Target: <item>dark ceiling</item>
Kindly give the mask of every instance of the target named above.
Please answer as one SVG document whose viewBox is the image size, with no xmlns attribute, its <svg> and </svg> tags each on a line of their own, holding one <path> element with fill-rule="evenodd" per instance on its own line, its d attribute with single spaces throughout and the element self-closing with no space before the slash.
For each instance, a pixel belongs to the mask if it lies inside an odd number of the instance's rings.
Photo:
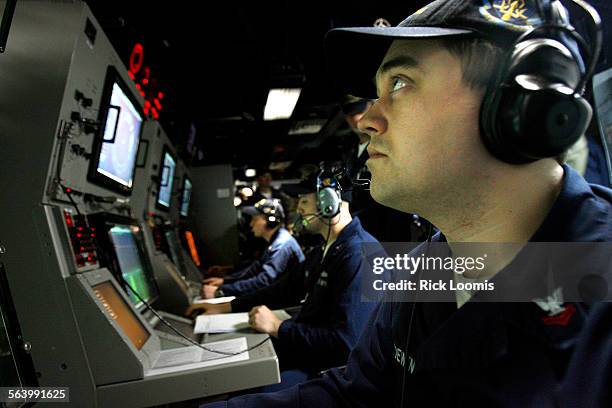
<svg viewBox="0 0 612 408">
<path fill-rule="evenodd" d="M 127 66 L 134 43 L 142 43 L 144 50 L 143 66 L 148 66 L 164 94 L 163 109 L 159 117 L 167 133 L 179 147 L 184 147 L 192 122 L 197 130 L 197 143 L 202 153 L 192 164 L 196 165 L 230 162 L 236 166 L 250 164 L 257 165 L 273 159 L 294 158 L 303 143 L 316 135 L 288 135 L 289 128 L 297 121 L 310 118 L 331 118 L 338 110 L 325 73 L 323 44 L 325 33 L 333 27 L 372 25 L 378 17 L 386 18 L 393 26 L 427 1 L 404 1 L 400 7 L 397 2 L 373 2 L 369 5 L 329 2 L 324 6 L 308 2 L 282 2 L 278 1 L 238 3 L 229 1 L 211 2 L 172 2 L 156 3 L 140 1 L 91 0 L 86 1 Z M 305 79 L 302 93 L 292 119 L 264 123 L 262 116 L 269 86 L 282 85 L 281 79 L 301 77 Z"/>
<path fill-rule="evenodd" d="M 149 67 L 158 87 L 165 92 L 160 120 L 167 133 L 192 165 L 231 163 L 235 166 L 260 165 L 272 160 L 304 158 L 304 143 L 317 144 L 317 139 L 333 134 L 342 121 L 332 120 L 320 135 L 289 135 L 288 131 L 295 122 L 310 118 L 332 119 L 338 115 L 338 109 L 325 68 L 323 44 L 325 33 L 335 27 L 373 25 L 378 18 L 385 18 L 392 26 L 425 4 L 426 0 L 398 1 L 373 1 L 365 3 L 333 2 L 320 3 L 288 1 L 246 2 L 156 2 L 105 0 L 88 0 L 87 2 L 127 66 L 134 43 L 141 43 L 144 48 L 143 66 Z M 290 120 L 263 122 L 262 115 L 269 87 L 281 84 L 280 79 L 304 77 L 303 91 L 293 116 Z M 200 154 L 189 160 L 185 147 L 192 123 L 196 130 L 196 144 Z M 604 21 L 609 21 L 612 11 L 608 0 L 592 0 L 602 14 Z M 606 44 L 610 44 L 610 29 L 604 24 Z M 610 65 L 605 51 L 602 60 L 606 66 Z"/>
</svg>

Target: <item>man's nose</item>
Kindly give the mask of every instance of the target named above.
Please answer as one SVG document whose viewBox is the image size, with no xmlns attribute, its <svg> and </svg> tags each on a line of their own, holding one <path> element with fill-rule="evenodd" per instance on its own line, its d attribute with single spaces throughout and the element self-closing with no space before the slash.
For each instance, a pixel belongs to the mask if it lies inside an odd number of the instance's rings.
<svg viewBox="0 0 612 408">
<path fill-rule="evenodd" d="M 358 121 L 357 126 L 359 130 L 371 138 L 374 136 L 378 136 L 385 133 L 388 125 L 386 117 L 385 117 L 381 99 L 377 99 Z"/>
</svg>

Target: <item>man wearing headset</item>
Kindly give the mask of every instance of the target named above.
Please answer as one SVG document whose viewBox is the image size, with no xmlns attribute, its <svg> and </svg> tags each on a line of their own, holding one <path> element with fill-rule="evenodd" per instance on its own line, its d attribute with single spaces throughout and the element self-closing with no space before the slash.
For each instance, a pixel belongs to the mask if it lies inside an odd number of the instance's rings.
<svg viewBox="0 0 612 408">
<path fill-rule="evenodd" d="M 310 233 L 321 235 L 325 240 L 320 251 L 315 251 L 304 263 L 307 267 L 304 278 L 310 283 L 305 285 L 301 279 L 288 275 L 268 287 L 221 305 L 191 305 L 189 312 L 197 309 L 212 313 L 220 313 L 249 311 L 249 323 L 253 329 L 271 335 L 279 358 L 282 382 L 278 385 L 267 387 L 266 391 L 285 388 L 315 375 L 322 370 L 345 364 L 350 351 L 356 343 L 376 303 L 361 301 L 361 291 L 362 273 L 366 266 L 361 253 L 363 243 L 377 243 L 376 239 L 361 227 L 359 219 L 351 216 L 349 209 L 350 191 L 342 191 L 337 177 L 319 177 L 315 174 L 297 185 L 286 187 L 287 192 L 298 196 L 299 225 Z M 281 321 L 271 312 L 270 308 L 294 306 L 299 303 L 303 299 L 300 311 L 289 320 Z"/>
<path fill-rule="evenodd" d="M 372 174 L 371 191 L 374 198 L 385 205 L 424 216 L 441 231 L 430 240 L 453 247 L 460 242 L 573 242 L 612 241 L 612 190 L 589 184 L 568 166 L 560 165 L 556 159 L 583 132 L 590 118 L 590 110 L 576 93 L 584 86 L 598 53 L 596 47 L 589 64 L 584 67 L 569 39 L 571 29 L 538 30 L 539 37 L 553 33 L 557 39 L 525 43 L 522 34 L 544 23 L 569 27 L 566 10 L 557 2 L 535 1 L 438 0 L 418 11 L 394 28 L 375 27 L 333 30 L 326 39 L 340 76 L 333 79 L 347 81 L 366 89 L 374 76 L 378 98 L 359 123 L 359 128 L 371 137 L 368 166 Z M 467 303 L 379 303 L 374 317 L 351 354 L 345 370 L 335 369 L 320 378 L 274 394 L 245 396 L 231 400 L 223 406 L 243 407 L 504 406 L 563 406 L 567 401 L 555 395 L 568 369 L 568 362 L 587 313 L 583 305 L 559 302 L 556 316 L 537 302 L 507 303 Z M 343 66 L 344 51 L 361 56 L 359 65 Z M 501 265 L 511 263 L 516 252 L 496 260 Z M 377 67 L 369 71 L 368 61 Z M 418 249 L 425 252 L 428 242 Z"/>
<path fill-rule="evenodd" d="M 244 269 L 234 273 L 225 278 L 214 277 L 205 280 L 202 289 L 203 298 L 209 298 L 225 296 L 238 296 L 253 292 L 269 285 L 281 276 L 286 271 L 295 267 L 304 260 L 304 255 L 298 243 L 283 226 L 285 215 L 279 200 L 271 199 L 262 199 L 253 206 L 243 207 L 242 212 L 252 217 L 250 225 L 254 235 L 266 240 L 269 244 L 262 257 Z"/>
</svg>

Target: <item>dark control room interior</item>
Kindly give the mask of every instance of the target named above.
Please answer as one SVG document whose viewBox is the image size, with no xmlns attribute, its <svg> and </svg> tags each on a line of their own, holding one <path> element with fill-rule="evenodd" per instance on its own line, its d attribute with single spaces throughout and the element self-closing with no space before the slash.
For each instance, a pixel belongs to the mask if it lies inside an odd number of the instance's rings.
<svg viewBox="0 0 612 408">
<path fill-rule="evenodd" d="M 432 0 L 352 2 L 155 2 L 107 0 L 0 0 L 0 408 L 37 406 L 209 408 L 232 407 L 611 407 L 612 401 L 612 6 L 609 0 Z"/>
</svg>

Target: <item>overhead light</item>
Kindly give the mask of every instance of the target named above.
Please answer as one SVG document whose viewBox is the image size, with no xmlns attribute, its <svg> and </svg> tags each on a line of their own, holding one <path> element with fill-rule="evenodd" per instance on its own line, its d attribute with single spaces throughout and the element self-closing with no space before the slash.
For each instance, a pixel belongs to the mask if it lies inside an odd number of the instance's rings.
<svg viewBox="0 0 612 408">
<path fill-rule="evenodd" d="M 268 96 L 264 112 L 264 120 L 271 120 L 286 119 L 290 118 L 299 98 L 301 92 L 301 88 L 276 88 L 270 90 Z"/>
<path fill-rule="evenodd" d="M 254 177 L 256 174 L 256 170 L 251 168 L 245 170 L 245 177 Z"/>
<path fill-rule="evenodd" d="M 242 204 L 242 200 L 241 198 L 236 196 L 235 198 L 234 196 L 233 202 L 235 207 L 237 207 L 241 205 Z"/>
</svg>

